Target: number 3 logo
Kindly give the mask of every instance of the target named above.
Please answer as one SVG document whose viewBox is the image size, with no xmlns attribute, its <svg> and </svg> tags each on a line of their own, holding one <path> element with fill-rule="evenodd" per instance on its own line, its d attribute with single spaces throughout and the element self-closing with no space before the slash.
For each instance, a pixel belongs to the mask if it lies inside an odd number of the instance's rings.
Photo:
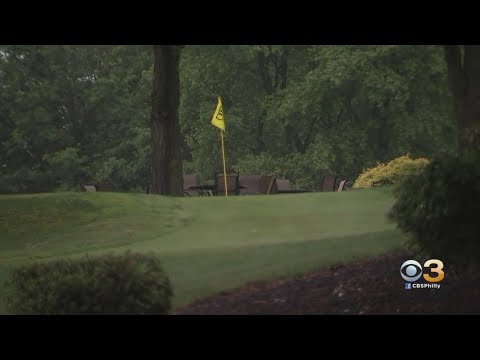
<svg viewBox="0 0 480 360">
<path fill-rule="evenodd" d="M 423 274 L 424 279 L 429 282 L 439 282 L 443 280 L 445 275 L 443 269 L 444 265 L 442 261 L 435 259 L 429 259 L 431 260 L 426 261 L 424 265 L 425 268 L 429 268 L 431 272 L 438 274 L 437 276 L 433 277 L 432 277 L 428 274 Z M 431 265 L 436 265 L 435 267 L 431 267 Z"/>
</svg>

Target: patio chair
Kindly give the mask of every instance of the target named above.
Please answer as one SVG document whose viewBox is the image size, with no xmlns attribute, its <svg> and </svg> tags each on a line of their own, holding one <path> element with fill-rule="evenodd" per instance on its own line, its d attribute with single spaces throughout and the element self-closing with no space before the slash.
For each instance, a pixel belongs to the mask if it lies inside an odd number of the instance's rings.
<svg viewBox="0 0 480 360">
<path fill-rule="evenodd" d="M 337 192 L 340 192 L 344 190 L 345 186 L 346 180 L 342 180 L 342 182 L 341 180 L 337 189 Z"/>
<path fill-rule="evenodd" d="M 83 188 L 85 192 L 96 192 L 96 189 L 94 185 L 82 185 Z"/>
<path fill-rule="evenodd" d="M 240 186 L 240 194 L 245 195 L 251 195 L 272 194 L 278 192 L 278 187 L 276 183 L 276 177 L 269 175 L 249 175 L 245 176 L 239 176 Z"/>
<path fill-rule="evenodd" d="M 278 186 L 276 181 L 276 177 L 272 175 L 273 176 L 266 176 L 262 177 L 261 190 L 265 189 L 265 190 L 264 194 L 268 195 L 277 193 L 278 191 Z"/>
<path fill-rule="evenodd" d="M 184 182 L 183 187 L 184 195 L 186 195 L 190 197 L 194 194 L 197 194 L 198 196 L 202 196 L 204 195 L 202 191 L 198 190 L 191 189 L 188 187 L 199 185 L 199 176 L 198 172 L 193 174 L 188 174 L 183 176 L 183 180 Z"/>
<path fill-rule="evenodd" d="M 227 187 L 228 195 L 239 195 L 241 187 L 240 188 L 239 173 L 233 175 L 227 175 Z M 225 196 L 225 182 L 224 175 L 215 174 L 215 179 L 214 194 L 218 196 Z"/>
<path fill-rule="evenodd" d="M 278 191 L 287 191 L 291 190 L 291 187 L 289 179 L 276 179 L 277 187 L 278 187 Z"/>
<path fill-rule="evenodd" d="M 337 178 L 337 176 L 335 175 L 325 175 L 323 178 L 321 190 L 323 192 L 331 192 L 335 191 L 335 186 Z"/>
<path fill-rule="evenodd" d="M 115 191 L 114 185 L 111 183 L 96 183 L 94 186 L 97 192 L 111 192 Z"/>
<path fill-rule="evenodd" d="M 240 176 L 239 179 L 240 184 L 244 186 L 245 188 L 240 190 L 240 194 L 243 195 L 248 195 L 261 194 L 260 185 L 262 176 L 260 175 L 243 175 L 245 176 Z"/>
</svg>

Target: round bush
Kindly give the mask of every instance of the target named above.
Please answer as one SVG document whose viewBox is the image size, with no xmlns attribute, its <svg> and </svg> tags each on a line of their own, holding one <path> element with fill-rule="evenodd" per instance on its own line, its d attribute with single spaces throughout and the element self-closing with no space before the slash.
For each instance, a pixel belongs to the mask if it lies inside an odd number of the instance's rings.
<svg viewBox="0 0 480 360">
<path fill-rule="evenodd" d="M 392 160 L 387 163 L 380 163 L 375 167 L 366 169 L 359 175 L 352 188 L 365 188 L 372 187 L 374 183 L 381 184 L 395 184 L 399 182 L 407 176 L 417 173 L 429 163 L 429 160 L 424 158 L 412 159 L 409 155 L 405 155 Z"/>
<path fill-rule="evenodd" d="M 445 156 L 439 159 L 434 160 L 418 174 L 407 177 L 395 190 L 396 202 L 391 210 L 389 217 L 396 222 L 401 230 L 410 235 L 411 244 L 431 257 L 435 257 L 453 264 L 461 265 L 478 264 L 480 257 L 480 227 L 478 223 L 480 211 L 480 157 L 476 156 L 468 159 L 462 159 L 451 156 Z"/>
<path fill-rule="evenodd" d="M 48 315 L 59 314 L 80 315 L 93 314 L 156 314 L 160 315 L 167 314 L 171 306 L 172 291 L 170 282 L 156 256 L 134 253 L 126 253 L 122 255 L 106 255 L 92 258 L 88 257 L 74 260 L 69 259 L 25 265 L 13 270 L 9 279 L 6 283 L 7 291 L 7 307 L 12 314 L 43 314 Z"/>
</svg>

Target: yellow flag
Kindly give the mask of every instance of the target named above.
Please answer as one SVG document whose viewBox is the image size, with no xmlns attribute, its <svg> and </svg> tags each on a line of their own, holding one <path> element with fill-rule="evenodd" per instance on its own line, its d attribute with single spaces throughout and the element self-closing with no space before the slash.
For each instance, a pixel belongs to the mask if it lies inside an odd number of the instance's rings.
<svg viewBox="0 0 480 360">
<path fill-rule="evenodd" d="M 221 99 L 222 98 L 218 97 L 218 103 L 214 114 L 211 123 L 222 130 L 225 131 L 225 123 L 223 113 L 223 108 L 222 104 Z"/>
</svg>

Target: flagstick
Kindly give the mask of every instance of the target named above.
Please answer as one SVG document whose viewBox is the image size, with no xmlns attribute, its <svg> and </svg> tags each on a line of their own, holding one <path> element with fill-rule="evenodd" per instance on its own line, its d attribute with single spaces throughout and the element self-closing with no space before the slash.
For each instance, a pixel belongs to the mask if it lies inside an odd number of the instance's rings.
<svg viewBox="0 0 480 360">
<path fill-rule="evenodd" d="M 227 183 L 226 166 L 225 160 L 224 143 L 223 130 L 220 130 L 221 134 L 222 150 L 223 163 L 224 171 L 225 192 L 225 197 L 229 196 L 228 195 Z"/>
</svg>

